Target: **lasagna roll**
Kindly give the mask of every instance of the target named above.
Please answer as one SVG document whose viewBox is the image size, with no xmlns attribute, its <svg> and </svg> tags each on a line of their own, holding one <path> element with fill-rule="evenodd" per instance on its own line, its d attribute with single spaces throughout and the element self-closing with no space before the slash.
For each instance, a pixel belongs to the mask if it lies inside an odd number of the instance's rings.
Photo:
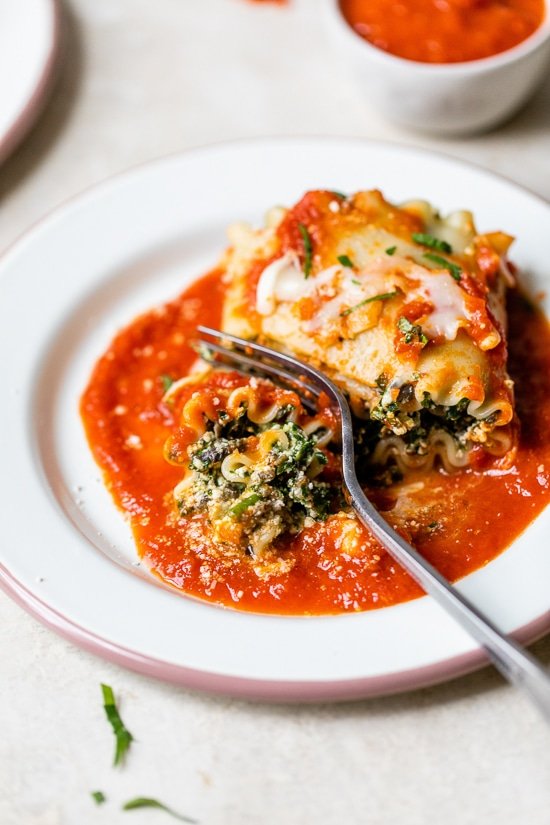
<svg viewBox="0 0 550 825">
<path fill-rule="evenodd" d="M 318 366 L 346 391 L 357 420 L 360 463 L 382 467 L 395 466 L 401 471 L 431 466 L 437 459 L 447 470 L 490 462 L 506 468 L 512 461 L 515 448 L 513 385 L 507 373 L 505 294 L 515 279 L 505 257 L 513 238 L 501 232 L 478 235 L 471 212 L 461 211 L 443 217 L 424 200 L 392 205 L 377 190 L 360 192 L 348 197 L 329 191 L 309 191 L 292 209 L 272 209 L 262 230 L 239 224 L 229 230 L 231 244 L 223 262 L 227 287 L 222 329 L 242 337 L 258 339 Z"/>
</svg>

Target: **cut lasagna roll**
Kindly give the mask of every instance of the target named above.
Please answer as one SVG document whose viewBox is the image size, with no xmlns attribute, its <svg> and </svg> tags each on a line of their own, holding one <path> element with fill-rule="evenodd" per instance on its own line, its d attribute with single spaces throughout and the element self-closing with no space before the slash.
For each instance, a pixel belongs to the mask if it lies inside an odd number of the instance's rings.
<svg viewBox="0 0 550 825">
<path fill-rule="evenodd" d="M 515 447 L 513 385 L 507 373 L 505 294 L 514 281 L 505 257 L 513 238 L 501 232 L 478 235 L 470 212 L 456 212 L 443 219 L 426 201 L 408 202 L 398 207 L 386 201 L 379 191 L 360 192 L 350 197 L 327 191 L 310 191 L 291 209 L 272 209 L 263 228 L 256 230 L 244 224 L 230 228 L 231 245 L 223 261 L 227 286 L 222 329 L 242 337 L 257 339 L 317 365 L 346 391 L 358 420 L 358 447 L 363 463 L 381 467 L 396 466 L 401 472 L 431 466 L 437 458 L 448 471 L 469 465 L 482 466 L 490 460 L 505 468 L 512 460 Z"/>
<path fill-rule="evenodd" d="M 297 395 L 267 381 L 232 372 L 207 368 L 174 383 L 163 398 L 173 409 L 180 426 L 166 442 L 164 454 L 168 462 L 182 469 L 183 477 L 172 493 L 178 516 L 207 518 L 212 539 L 225 554 L 234 552 L 239 556 L 246 551 L 259 576 L 285 571 L 290 563 L 276 552 L 278 538 L 293 535 L 336 512 L 342 503 L 339 460 L 328 448 L 338 428 L 333 411 L 327 407 L 312 415 L 305 411 Z"/>
</svg>

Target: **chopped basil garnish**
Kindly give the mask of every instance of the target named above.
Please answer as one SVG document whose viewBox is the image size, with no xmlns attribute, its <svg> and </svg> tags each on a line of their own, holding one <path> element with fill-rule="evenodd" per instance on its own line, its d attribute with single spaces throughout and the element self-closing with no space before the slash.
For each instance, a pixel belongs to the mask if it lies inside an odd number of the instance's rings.
<svg viewBox="0 0 550 825">
<path fill-rule="evenodd" d="M 229 509 L 229 513 L 235 517 L 239 517 L 248 509 L 259 501 L 261 500 L 261 495 L 257 493 L 254 493 L 242 500 Z"/>
<path fill-rule="evenodd" d="M 352 282 L 354 285 L 361 286 L 361 281 L 360 281 L 356 279 L 352 279 Z"/>
<path fill-rule="evenodd" d="M 415 242 L 422 245 L 448 254 L 452 253 L 452 247 L 448 242 L 439 239 L 429 234 L 423 233 L 413 233 L 412 238 Z"/>
<path fill-rule="evenodd" d="M 137 798 L 130 800 L 123 805 L 122 810 L 127 811 L 146 808 L 152 808 L 164 811 L 180 821 L 191 823 L 196 823 L 196 820 L 176 812 L 164 804 L 153 798 L 141 797 L 137 797 Z"/>
<path fill-rule="evenodd" d="M 90 793 L 92 797 L 93 798 L 97 805 L 103 804 L 106 800 L 106 798 L 103 792 L 101 791 L 94 791 Z"/>
<path fill-rule="evenodd" d="M 133 740 L 132 734 L 127 730 L 122 721 L 115 703 L 113 691 L 111 687 L 101 683 L 104 703 L 104 707 L 107 718 L 111 725 L 116 738 L 116 746 L 114 760 L 115 766 L 122 762 L 129 748 L 130 744 Z"/>
<path fill-rule="evenodd" d="M 414 324 L 402 315 L 399 319 L 397 326 L 404 336 L 405 342 L 407 344 L 413 343 L 415 339 L 424 345 L 428 343 L 428 339 L 425 334 L 424 334 L 420 325 Z"/>
<path fill-rule="evenodd" d="M 397 295 L 397 291 L 393 291 L 393 292 L 378 294 L 365 299 L 353 306 L 348 308 L 340 313 L 340 317 L 345 317 L 359 308 L 369 303 L 380 300 L 384 300 L 389 299 Z"/>
<path fill-rule="evenodd" d="M 161 381 L 164 393 L 166 393 L 170 388 L 174 382 L 174 381 L 169 375 L 165 374 L 164 374 L 160 376 L 160 381 Z"/>
<path fill-rule="evenodd" d="M 462 270 L 460 266 L 434 253 L 424 253 L 423 257 L 437 264 L 442 268 L 447 269 L 455 280 L 460 281 L 461 279 L 461 274 Z"/>
<path fill-rule="evenodd" d="M 351 259 L 346 255 L 339 255 L 337 258 L 341 265 L 345 267 L 351 268 L 355 267 Z"/>
<path fill-rule="evenodd" d="M 347 199 L 347 195 L 336 190 L 330 190 L 330 193 L 335 196 L 341 199 Z"/>
<path fill-rule="evenodd" d="M 313 250 L 311 237 L 305 225 L 301 223 L 298 223 L 298 229 L 302 239 L 304 251 L 304 274 L 306 279 L 308 278 L 311 272 L 312 264 L 312 254 Z"/>
<path fill-rule="evenodd" d="M 397 249 L 397 246 L 391 246 L 385 250 L 385 253 L 390 256 L 393 256 L 395 253 Z"/>
</svg>

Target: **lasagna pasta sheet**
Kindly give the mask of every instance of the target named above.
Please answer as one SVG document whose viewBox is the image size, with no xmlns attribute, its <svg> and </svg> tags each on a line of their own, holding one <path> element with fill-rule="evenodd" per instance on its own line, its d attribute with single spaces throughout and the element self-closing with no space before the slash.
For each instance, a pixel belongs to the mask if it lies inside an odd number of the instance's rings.
<svg viewBox="0 0 550 825">
<path fill-rule="evenodd" d="M 223 318 L 224 330 L 245 337 L 255 337 L 319 366 L 346 391 L 358 418 L 368 430 L 369 450 L 364 459 L 375 464 L 397 463 L 401 470 L 428 466 L 438 459 L 448 469 L 466 466 L 483 453 L 505 466 L 514 453 L 513 387 L 506 370 L 506 289 L 514 283 L 505 256 L 512 239 L 501 232 L 479 235 L 470 212 L 457 212 L 443 218 L 425 201 L 412 201 L 398 207 L 386 201 L 379 191 L 360 192 L 348 198 L 325 190 L 308 192 L 292 209 L 272 209 L 262 230 L 240 225 L 230 228 L 230 247 L 223 262 L 228 286 Z"/>
</svg>

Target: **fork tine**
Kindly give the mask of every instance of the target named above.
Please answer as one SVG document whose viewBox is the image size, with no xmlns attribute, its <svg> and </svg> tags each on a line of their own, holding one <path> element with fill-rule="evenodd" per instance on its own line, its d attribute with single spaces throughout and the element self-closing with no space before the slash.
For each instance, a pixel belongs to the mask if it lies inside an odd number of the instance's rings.
<svg viewBox="0 0 550 825">
<path fill-rule="evenodd" d="M 293 372 L 299 370 L 299 374 L 303 376 L 304 372 L 296 361 L 283 354 L 255 342 L 240 338 L 234 335 L 211 328 L 198 326 L 197 331 L 208 335 L 222 342 L 227 341 L 236 347 L 247 351 L 251 351 L 257 354 L 263 360 L 266 358 L 278 364 L 284 363 Z"/>
<path fill-rule="evenodd" d="M 311 408 L 316 409 L 316 404 L 302 394 L 306 391 L 317 400 L 320 394 L 320 389 L 306 381 L 300 380 L 298 376 L 281 369 L 280 367 L 273 366 L 268 363 L 251 358 L 235 350 L 231 350 L 216 343 L 199 339 L 198 343 L 205 347 L 213 353 L 223 356 L 228 362 L 237 364 L 243 366 L 261 373 L 267 373 L 280 381 L 290 385 L 295 390 L 297 390 L 304 404 Z M 207 358 L 206 360 L 215 360 Z"/>
<path fill-rule="evenodd" d="M 283 365 L 293 376 L 294 381 L 299 380 L 300 385 L 305 386 L 304 375 L 316 382 L 316 394 L 319 394 L 319 386 L 330 394 L 336 397 L 340 395 L 339 391 L 327 377 L 311 366 L 298 360 L 291 356 L 264 346 L 215 329 L 199 325 L 197 331 L 221 341 L 226 340 L 241 348 L 258 354 L 262 367 L 266 366 L 266 358 L 278 365 Z M 252 359 L 254 367 L 258 368 L 258 362 Z M 229 354 L 235 354 L 235 350 L 228 350 Z M 211 343 L 206 341 L 207 346 Z"/>
</svg>

